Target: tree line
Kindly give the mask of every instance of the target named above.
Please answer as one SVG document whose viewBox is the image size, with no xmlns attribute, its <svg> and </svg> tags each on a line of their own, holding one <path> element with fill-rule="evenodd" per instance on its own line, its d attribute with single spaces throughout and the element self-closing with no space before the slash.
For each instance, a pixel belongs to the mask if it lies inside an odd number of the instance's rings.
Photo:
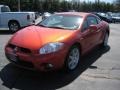
<svg viewBox="0 0 120 90">
<path fill-rule="evenodd" d="M 60 11 L 65 12 L 71 10 L 81 11 L 88 12 L 97 12 L 95 11 L 100 12 L 120 12 L 120 0 L 116 0 L 112 3 L 98 2 L 98 0 L 95 0 L 95 2 L 89 2 L 91 1 L 87 2 L 83 1 L 84 2 L 75 2 L 74 0 L 70 1 L 62 0 L 20 0 L 21 10 L 22 11 L 29 11 L 44 12 L 62 12 Z M 17 11 L 18 9 L 18 0 L 0 0 L 0 4 L 8 5 L 11 9 L 13 11 Z"/>
</svg>

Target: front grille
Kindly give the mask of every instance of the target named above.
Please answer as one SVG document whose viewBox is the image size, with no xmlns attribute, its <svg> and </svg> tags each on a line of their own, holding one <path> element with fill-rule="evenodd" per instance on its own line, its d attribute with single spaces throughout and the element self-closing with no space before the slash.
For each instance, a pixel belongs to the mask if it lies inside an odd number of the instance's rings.
<svg viewBox="0 0 120 90">
<path fill-rule="evenodd" d="M 19 47 L 20 51 L 24 53 L 31 53 L 31 51 L 30 50 L 25 48 Z"/>
<path fill-rule="evenodd" d="M 14 50 L 17 46 L 17 50 L 19 53 L 19 51 L 23 53 L 31 53 L 31 50 L 26 48 L 20 47 L 12 44 L 8 44 L 8 47 Z"/>
<path fill-rule="evenodd" d="M 25 61 L 21 60 L 17 57 L 16 56 L 17 60 L 15 61 L 11 60 L 8 53 L 7 55 L 6 53 L 6 56 L 10 62 L 11 62 L 19 66 L 30 68 L 34 68 L 34 65 L 30 62 Z"/>
</svg>

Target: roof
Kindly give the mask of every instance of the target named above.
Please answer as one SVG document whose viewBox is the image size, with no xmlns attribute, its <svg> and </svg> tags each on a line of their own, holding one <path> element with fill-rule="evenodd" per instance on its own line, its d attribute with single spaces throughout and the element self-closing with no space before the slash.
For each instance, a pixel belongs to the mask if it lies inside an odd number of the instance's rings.
<svg viewBox="0 0 120 90">
<path fill-rule="evenodd" d="M 85 17 L 88 15 L 92 14 L 91 13 L 81 12 L 60 12 L 62 13 L 56 13 L 59 14 L 71 15 L 75 15 Z"/>
<path fill-rule="evenodd" d="M 8 5 L 0 5 L 0 7 L 6 6 Z"/>
</svg>

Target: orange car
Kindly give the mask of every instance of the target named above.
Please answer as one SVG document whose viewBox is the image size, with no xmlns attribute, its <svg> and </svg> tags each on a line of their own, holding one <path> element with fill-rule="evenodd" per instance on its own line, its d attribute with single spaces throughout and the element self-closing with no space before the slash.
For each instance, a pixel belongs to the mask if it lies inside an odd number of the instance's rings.
<svg viewBox="0 0 120 90">
<path fill-rule="evenodd" d="M 87 53 L 97 45 L 106 46 L 108 42 L 109 32 L 110 34 L 108 22 L 107 23 L 96 16 L 92 14 L 88 13 L 72 12 L 68 12 L 64 13 L 58 13 L 53 15 L 42 21 L 38 24 L 37 25 L 29 26 L 15 33 L 12 37 L 7 44 L 5 48 L 5 54 L 9 61 L 20 67 L 26 68 L 29 69 L 33 69 L 43 71 L 55 70 L 57 69 L 64 68 L 69 71 L 71 71 L 77 68 L 79 61 L 81 60 L 80 57 L 86 53 Z"/>
</svg>

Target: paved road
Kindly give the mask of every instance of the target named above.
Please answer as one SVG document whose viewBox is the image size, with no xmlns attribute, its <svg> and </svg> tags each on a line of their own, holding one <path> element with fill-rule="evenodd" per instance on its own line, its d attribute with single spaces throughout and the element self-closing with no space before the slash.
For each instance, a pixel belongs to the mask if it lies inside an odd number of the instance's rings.
<svg viewBox="0 0 120 90">
<path fill-rule="evenodd" d="M 44 73 L 29 71 L 14 67 L 8 62 L 4 55 L 4 47 L 6 43 L 8 40 L 12 35 L 11 33 L 2 32 L 2 34 L 0 34 L 0 90 L 10 90 L 8 89 L 17 90 L 57 90 L 55 89 L 62 90 L 120 90 L 120 46 L 120 27 L 119 29 L 120 24 L 112 24 L 110 25 L 111 31 L 109 42 L 109 46 L 105 48 L 101 49 L 98 48 L 93 51 L 88 55 L 84 57 L 80 64 L 78 69 L 73 72 L 68 74 L 60 71 L 59 72 L 49 73 Z"/>
</svg>

